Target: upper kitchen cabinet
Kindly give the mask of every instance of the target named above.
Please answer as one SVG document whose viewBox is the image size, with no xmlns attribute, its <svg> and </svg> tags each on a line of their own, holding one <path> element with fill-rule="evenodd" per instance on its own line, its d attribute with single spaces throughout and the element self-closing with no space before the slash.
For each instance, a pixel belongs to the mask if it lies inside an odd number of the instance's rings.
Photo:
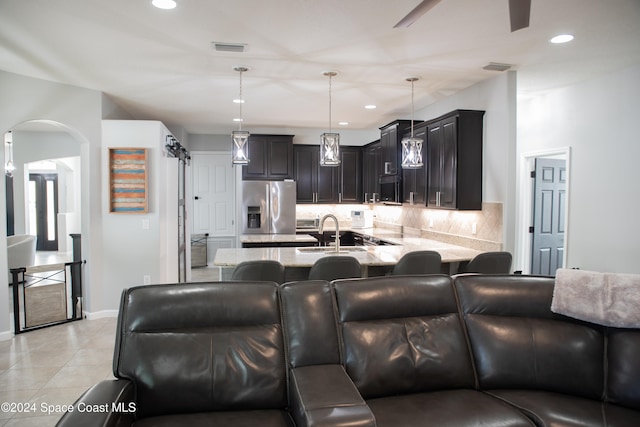
<svg viewBox="0 0 640 427">
<path fill-rule="evenodd" d="M 362 181 L 363 187 L 363 197 L 365 204 L 379 200 L 380 191 L 379 180 L 380 175 L 382 175 L 382 157 L 381 155 L 382 151 L 380 139 L 371 143 L 363 147 L 362 151 L 363 159 L 363 177 Z"/>
<path fill-rule="evenodd" d="M 248 141 L 249 157 L 250 161 L 248 165 L 243 166 L 242 180 L 281 180 L 293 178 L 293 165 L 294 161 L 293 157 L 293 135 L 269 135 L 251 134 Z"/>
<path fill-rule="evenodd" d="M 294 179 L 297 185 L 297 203 L 362 203 L 362 155 L 360 147 L 340 147 L 341 165 L 336 167 L 326 167 L 320 166 L 319 161 L 320 150 L 318 145 L 294 145 Z"/>
<path fill-rule="evenodd" d="M 389 175 L 395 175 L 400 174 L 401 150 L 401 140 L 406 130 L 410 127 L 411 121 L 409 120 L 396 120 L 380 128 L 381 133 L 380 137 L 381 153 L 381 162 L 382 174 Z"/>
<path fill-rule="evenodd" d="M 341 160 L 339 176 L 339 189 L 338 198 L 339 203 L 363 203 L 362 178 L 363 178 L 362 169 L 362 149 L 359 147 L 344 146 L 340 148 L 340 154 Z"/>
<path fill-rule="evenodd" d="M 482 210 L 482 156 L 483 134 L 483 119 L 484 111 L 464 110 L 456 110 L 434 120 L 425 123 L 427 132 L 427 173 L 428 177 L 427 192 L 427 207 L 436 208 L 467 210 Z"/>
<path fill-rule="evenodd" d="M 320 154 L 318 145 L 294 145 L 294 177 L 297 187 L 297 203 L 336 203 L 338 199 L 338 179 L 339 167 L 321 167 L 319 163 Z"/>
<path fill-rule="evenodd" d="M 426 184 L 427 180 L 426 175 L 426 165 L 419 168 L 405 169 L 402 170 L 403 196 L 403 203 L 425 205 L 426 197 Z M 414 137 L 419 138 L 423 140 L 422 153 L 423 161 L 427 160 L 425 155 L 427 137 L 426 139 L 427 128 L 426 124 L 420 124 L 414 127 Z M 409 130 L 403 137 L 411 137 L 411 132 Z"/>
</svg>

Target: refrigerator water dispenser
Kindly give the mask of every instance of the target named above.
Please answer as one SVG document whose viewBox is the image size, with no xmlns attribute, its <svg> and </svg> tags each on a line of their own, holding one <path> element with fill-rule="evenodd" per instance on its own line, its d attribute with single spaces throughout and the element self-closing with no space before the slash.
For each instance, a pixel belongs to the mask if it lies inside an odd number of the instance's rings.
<svg viewBox="0 0 640 427">
<path fill-rule="evenodd" d="M 261 226 L 261 208 L 258 206 L 248 206 L 247 220 L 247 224 L 249 229 L 259 229 Z"/>
</svg>

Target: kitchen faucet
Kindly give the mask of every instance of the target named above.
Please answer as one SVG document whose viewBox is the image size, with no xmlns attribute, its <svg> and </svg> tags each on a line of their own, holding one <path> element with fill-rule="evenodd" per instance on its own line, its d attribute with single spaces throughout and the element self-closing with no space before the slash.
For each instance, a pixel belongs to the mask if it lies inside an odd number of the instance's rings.
<svg viewBox="0 0 640 427">
<path fill-rule="evenodd" d="M 323 235 L 323 231 L 324 223 L 327 218 L 331 218 L 334 220 L 335 224 L 335 233 L 336 231 L 335 238 L 336 248 L 335 252 L 338 253 L 340 252 L 340 242 L 339 225 L 338 220 L 336 216 L 332 214 L 326 214 L 320 219 L 319 226 L 319 234 Z"/>
</svg>

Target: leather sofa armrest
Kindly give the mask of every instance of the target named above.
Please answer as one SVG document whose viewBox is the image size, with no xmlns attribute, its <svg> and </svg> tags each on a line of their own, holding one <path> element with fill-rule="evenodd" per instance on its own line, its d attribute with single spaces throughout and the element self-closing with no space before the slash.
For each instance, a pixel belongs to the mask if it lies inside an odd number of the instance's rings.
<svg viewBox="0 0 640 427">
<path fill-rule="evenodd" d="M 372 427 L 376 425 L 374 416 L 349 377 L 341 365 L 311 365 L 292 369 L 290 378 L 291 384 L 291 412 L 297 426 L 312 427 Z"/>
<path fill-rule="evenodd" d="M 70 408 L 61 418 L 55 426 L 60 427 L 82 427 L 92 425 L 97 425 L 109 427 L 131 426 L 136 410 L 136 403 L 134 399 L 134 387 L 131 381 L 123 379 L 101 381 L 86 391 Z"/>
</svg>

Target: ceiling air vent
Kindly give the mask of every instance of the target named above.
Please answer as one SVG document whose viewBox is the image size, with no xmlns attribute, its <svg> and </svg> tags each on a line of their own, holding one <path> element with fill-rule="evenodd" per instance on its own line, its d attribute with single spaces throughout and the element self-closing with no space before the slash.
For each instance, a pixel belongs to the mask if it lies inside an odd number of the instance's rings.
<svg viewBox="0 0 640 427">
<path fill-rule="evenodd" d="M 243 53 L 248 44 L 238 43 L 215 42 L 212 42 L 213 47 L 216 51 L 223 52 L 234 52 L 239 53 Z"/>
<path fill-rule="evenodd" d="M 512 67 L 512 65 L 499 63 L 497 63 L 491 62 L 482 68 L 485 70 L 494 71 L 498 71 L 502 72 L 508 70 Z"/>
</svg>

